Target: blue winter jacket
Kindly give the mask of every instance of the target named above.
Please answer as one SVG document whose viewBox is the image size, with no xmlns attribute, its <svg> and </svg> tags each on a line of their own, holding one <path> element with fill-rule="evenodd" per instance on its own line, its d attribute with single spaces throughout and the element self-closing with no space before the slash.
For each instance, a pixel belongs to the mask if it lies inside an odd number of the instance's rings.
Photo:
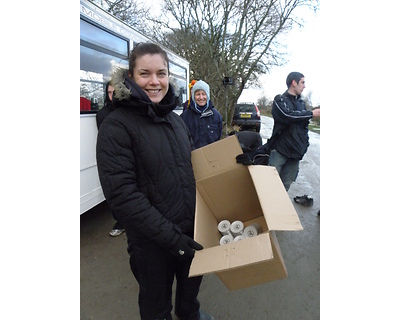
<svg viewBox="0 0 400 320">
<path fill-rule="evenodd" d="M 220 140 L 222 133 L 222 125 L 223 123 L 221 114 L 215 109 L 211 100 L 209 100 L 209 104 L 207 108 L 201 112 L 195 105 L 194 101 L 190 101 L 189 107 L 181 114 L 181 118 L 183 119 L 191 134 L 195 148 L 197 149 L 214 142 Z"/>
</svg>

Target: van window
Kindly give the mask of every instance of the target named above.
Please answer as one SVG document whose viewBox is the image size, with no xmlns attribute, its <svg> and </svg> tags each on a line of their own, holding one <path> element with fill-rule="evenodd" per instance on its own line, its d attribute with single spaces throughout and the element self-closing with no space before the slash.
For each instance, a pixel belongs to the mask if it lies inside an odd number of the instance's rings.
<svg viewBox="0 0 400 320">
<path fill-rule="evenodd" d="M 186 79 L 186 72 L 187 70 L 183 67 L 180 66 L 172 62 L 171 61 L 169 65 L 170 69 L 170 73 L 171 73 L 184 79 Z"/>
<path fill-rule="evenodd" d="M 120 38 L 93 25 L 81 19 L 80 22 L 80 36 L 81 42 L 86 42 L 101 48 L 108 50 L 112 52 L 117 53 L 125 57 L 129 56 L 129 45 L 128 41 Z"/>
<path fill-rule="evenodd" d="M 104 100 L 105 96 L 104 92 L 106 83 L 111 79 L 111 76 L 117 67 L 128 68 L 129 42 L 121 38 L 115 36 L 81 19 L 81 34 L 80 57 L 80 84 L 81 112 L 95 112 L 104 106 Z"/>
</svg>

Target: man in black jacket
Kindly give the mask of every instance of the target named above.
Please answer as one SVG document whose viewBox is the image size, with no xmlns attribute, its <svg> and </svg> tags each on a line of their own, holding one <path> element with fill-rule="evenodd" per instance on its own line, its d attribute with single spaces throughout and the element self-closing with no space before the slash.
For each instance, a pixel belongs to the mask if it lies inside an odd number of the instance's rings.
<svg viewBox="0 0 400 320">
<path fill-rule="evenodd" d="M 288 191 L 292 182 L 296 180 L 299 168 L 299 162 L 305 154 L 309 145 L 308 129 L 308 125 L 311 118 L 320 116 L 320 109 L 315 109 L 311 111 L 306 110 L 305 104 L 300 96 L 305 87 L 304 75 L 298 72 L 291 72 L 287 77 L 286 82 L 288 89 L 284 94 L 275 96 L 272 108 L 272 113 L 274 120 L 274 125 L 272 134 L 268 142 L 257 149 L 237 156 L 236 161 L 245 165 L 258 164 L 270 165 L 276 167 L 285 188 Z"/>
<path fill-rule="evenodd" d="M 289 190 L 291 183 L 295 181 L 297 177 L 299 169 L 299 162 L 303 157 L 306 152 L 309 145 L 308 129 L 308 125 L 311 118 L 320 116 L 320 109 L 316 109 L 312 111 L 307 110 L 304 102 L 300 96 L 305 87 L 304 75 L 298 72 L 291 72 L 287 77 L 286 82 L 288 90 L 281 95 L 277 95 L 274 99 L 272 110 L 274 121 L 273 131 L 270 140 L 271 142 L 269 146 L 271 150 L 269 161 L 269 166 L 275 166 L 287 191 Z"/>
</svg>

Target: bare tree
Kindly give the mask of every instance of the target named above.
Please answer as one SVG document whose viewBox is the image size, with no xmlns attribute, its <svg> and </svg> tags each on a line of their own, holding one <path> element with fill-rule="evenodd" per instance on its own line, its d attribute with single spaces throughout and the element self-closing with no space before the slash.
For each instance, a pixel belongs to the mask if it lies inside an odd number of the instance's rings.
<svg viewBox="0 0 400 320">
<path fill-rule="evenodd" d="M 317 6 L 319 1 L 299 0 L 164 0 L 164 14 L 160 17 L 149 17 L 155 23 L 154 37 L 170 49 L 186 58 L 191 64 L 191 78 L 204 80 L 210 84 L 212 99 L 218 110 L 224 115 L 227 107 L 226 123 L 230 125 L 236 103 L 243 90 L 247 87 L 258 87 L 258 79 L 261 74 L 267 73 L 272 66 L 278 66 L 284 63 L 284 47 L 279 42 L 278 36 L 291 29 L 294 23 L 301 23 L 293 18 L 293 11 L 300 6 L 309 6 L 315 8 L 314 2 Z M 224 87 L 222 83 L 223 77 L 232 77 L 235 85 Z"/>
<path fill-rule="evenodd" d="M 262 95 L 257 101 L 257 105 L 261 113 L 261 111 L 263 111 L 267 113 L 270 113 L 272 109 L 272 101 L 269 99 L 264 95 Z"/>
<path fill-rule="evenodd" d="M 313 108 L 312 100 L 312 96 L 313 92 L 311 90 L 307 92 L 307 94 L 302 93 L 302 98 L 304 101 L 306 105 L 306 109 L 308 110 L 312 110 Z"/>
<path fill-rule="evenodd" d="M 146 34 L 148 26 L 145 18 L 149 13 L 149 8 L 145 5 L 141 4 L 135 0 L 92 0 L 92 2 L 96 3 L 109 13 L 123 21 L 130 26 L 145 34 Z"/>
</svg>

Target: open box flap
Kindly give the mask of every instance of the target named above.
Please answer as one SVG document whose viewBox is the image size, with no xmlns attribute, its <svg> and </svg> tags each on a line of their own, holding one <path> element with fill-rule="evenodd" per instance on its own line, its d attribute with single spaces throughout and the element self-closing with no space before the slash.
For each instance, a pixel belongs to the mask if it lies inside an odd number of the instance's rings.
<svg viewBox="0 0 400 320">
<path fill-rule="evenodd" d="M 220 246 L 217 246 L 201 250 L 196 252 L 190 268 L 189 277 L 196 276 L 237 268 L 246 265 L 246 266 L 257 263 L 273 259 L 273 252 L 269 233 L 264 233 L 258 236 Z"/>
<path fill-rule="evenodd" d="M 236 135 L 234 135 L 215 142 L 198 149 L 192 151 L 191 158 L 196 181 L 198 181 L 220 173 L 226 171 L 239 165 L 236 161 L 236 156 L 243 153 Z"/>
<path fill-rule="evenodd" d="M 278 230 L 282 231 L 287 230 L 303 230 L 302 226 L 297 213 L 286 191 L 275 167 L 259 165 L 252 165 L 248 167 L 254 183 L 261 207 L 268 226 L 268 230 Z"/>
</svg>

